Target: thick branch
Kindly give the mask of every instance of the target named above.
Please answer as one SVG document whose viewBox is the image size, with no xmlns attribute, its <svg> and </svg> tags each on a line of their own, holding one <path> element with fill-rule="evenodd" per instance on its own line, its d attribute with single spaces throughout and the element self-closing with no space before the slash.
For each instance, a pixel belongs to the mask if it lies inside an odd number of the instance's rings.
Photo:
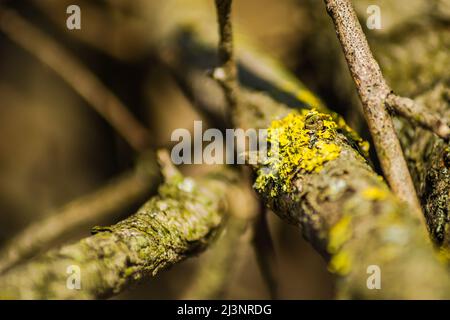
<svg viewBox="0 0 450 320">
<path fill-rule="evenodd" d="M 424 219 L 412 180 L 398 139 L 396 135 L 392 120 L 385 107 L 385 101 L 391 90 L 384 79 L 378 64 L 372 54 L 355 12 L 349 0 L 325 0 L 328 12 L 333 20 L 338 37 L 340 41 L 351 73 L 355 83 L 361 100 L 363 104 L 365 116 L 368 123 L 383 170 L 390 185 L 394 192 L 402 200 L 410 204 L 414 210 L 416 217 L 423 221 Z"/>
<path fill-rule="evenodd" d="M 155 275 L 160 271 L 206 248 L 223 221 L 226 203 L 232 180 L 229 175 L 215 175 L 215 177 L 206 177 L 200 180 L 195 180 L 177 175 L 171 178 L 160 188 L 158 196 L 154 197 L 129 218 L 109 227 L 98 227 L 93 229 L 95 234 L 74 244 L 65 246 L 58 250 L 54 250 L 29 263 L 14 269 L 0 278 L 0 297 L 4 299 L 79 299 L 104 298 L 120 292 L 146 275 Z M 80 267 L 81 290 L 72 289 L 66 285 L 71 277 L 66 272 L 70 266 Z"/>
</svg>

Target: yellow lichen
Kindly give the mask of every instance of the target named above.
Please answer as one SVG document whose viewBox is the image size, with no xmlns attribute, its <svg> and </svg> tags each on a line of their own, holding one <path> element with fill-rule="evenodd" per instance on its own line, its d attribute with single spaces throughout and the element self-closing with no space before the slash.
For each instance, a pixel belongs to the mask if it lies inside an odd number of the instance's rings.
<svg viewBox="0 0 450 320">
<path fill-rule="evenodd" d="M 328 270 L 333 273 L 343 276 L 344 276 L 350 273 L 351 269 L 352 263 L 350 255 L 347 251 L 341 251 L 336 254 L 332 256 L 328 266 Z"/>
<path fill-rule="evenodd" d="M 329 240 L 328 244 L 327 249 L 330 254 L 334 254 L 338 252 L 345 243 L 350 239 L 352 235 L 352 231 L 350 227 L 351 225 L 351 220 L 352 220 L 351 216 L 344 216 L 332 227 L 329 233 Z"/>
<path fill-rule="evenodd" d="M 370 200 L 384 200 L 387 196 L 388 195 L 387 191 L 378 187 L 370 187 L 365 190 L 363 190 L 362 195 L 365 199 Z"/>
<path fill-rule="evenodd" d="M 255 183 L 255 188 L 260 191 L 264 191 L 268 185 L 271 189 L 269 194 L 273 197 L 282 192 L 288 193 L 293 191 L 293 182 L 298 174 L 318 172 L 323 169 L 323 165 L 327 162 L 335 159 L 339 156 L 341 148 L 334 142 L 336 135 L 336 130 L 337 126 L 330 116 L 316 111 L 303 110 L 302 112 L 294 111 L 284 118 L 273 122 L 268 130 L 267 140 L 271 147 L 268 152 L 268 156 L 263 162 L 258 171 L 258 176 Z"/>
</svg>

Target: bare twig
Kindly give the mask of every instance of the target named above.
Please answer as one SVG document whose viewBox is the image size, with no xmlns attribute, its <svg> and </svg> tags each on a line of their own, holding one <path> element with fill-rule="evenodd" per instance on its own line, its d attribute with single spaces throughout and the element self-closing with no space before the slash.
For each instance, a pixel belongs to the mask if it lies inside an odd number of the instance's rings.
<svg viewBox="0 0 450 320">
<path fill-rule="evenodd" d="M 50 67 L 62 78 L 100 114 L 105 118 L 126 141 L 137 151 L 142 151 L 148 148 L 150 143 L 148 130 L 137 120 L 117 97 L 89 70 L 73 55 L 55 41 L 28 22 L 15 12 L 9 9 L 0 8 L 0 30 L 4 32 L 9 38 L 36 57 L 42 62 Z"/>
<path fill-rule="evenodd" d="M 385 106 L 386 99 L 391 91 L 384 78 L 377 62 L 374 58 L 350 0 L 325 0 L 326 8 L 334 23 L 336 31 L 344 52 L 350 71 L 355 83 L 361 100 L 363 104 L 364 111 L 380 162 L 387 179 L 395 194 L 402 200 L 410 204 L 418 218 L 425 223 L 424 219 L 412 180 L 391 118 Z"/>
<path fill-rule="evenodd" d="M 233 37 L 231 17 L 231 12 L 232 0 L 215 0 L 219 26 L 219 35 L 220 37 L 218 51 L 221 66 L 214 70 L 213 77 L 222 85 L 229 108 L 229 118 L 231 123 L 235 115 L 238 103 L 238 89 L 239 91 L 237 68 L 233 48 Z"/>
<path fill-rule="evenodd" d="M 448 141 L 450 137 L 450 128 L 448 124 L 445 120 L 440 118 L 439 115 L 425 109 L 423 105 L 409 98 L 403 97 L 398 96 L 392 93 L 389 93 L 385 101 L 386 105 L 391 108 L 400 115 L 410 120 L 414 123 L 419 125 L 426 129 L 430 130 L 440 137 L 446 141 Z"/>
</svg>

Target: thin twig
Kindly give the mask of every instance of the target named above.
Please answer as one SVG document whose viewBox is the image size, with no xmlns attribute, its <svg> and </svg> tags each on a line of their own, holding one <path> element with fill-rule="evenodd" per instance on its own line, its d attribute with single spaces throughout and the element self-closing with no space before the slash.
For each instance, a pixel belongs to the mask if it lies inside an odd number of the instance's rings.
<svg viewBox="0 0 450 320">
<path fill-rule="evenodd" d="M 278 299 L 278 265 L 276 259 L 275 248 L 271 237 L 267 219 L 267 209 L 261 202 L 260 207 L 260 211 L 254 223 L 254 233 L 253 244 L 260 269 L 263 277 L 266 281 L 271 299 Z"/>
<path fill-rule="evenodd" d="M 219 42 L 218 51 L 221 67 L 215 70 L 213 76 L 222 86 L 228 104 L 229 116 L 230 121 L 234 126 L 238 126 L 239 120 L 238 108 L 239 106 L 239 91 L 238 70 L 233 47 L 233 33 L 231 12 L 232 0 L 215 0 L 219 27 Z M 275 278 L 276 270 L 273 270 L 274 266 L 272 252 L 261 252 L 266 248 L 273 248 L 273 246 L 268 229 L 257 223 L 255 227 L 257 241 L 254 242 L 256 251 L 258 256 L 258 262 L 264 279 L 267 284 L 272 297 L 276 297 L 276 283 Z M 248 175 L 247 168 L 242 168 L 243 175 Z"/>
<path fill-rule="evenodd" d="M 4 32 L 9 38 L 36 57 L 43 63 L 50 67 L 62 78 L 102 116 L 112 125 L 115 129 L 135 150 L 140 151 L 146 150 L 150 145 L 149 132 L 130 112 L 124 104 L 89 70 L 73 55 L 55 41 L 28 22 L 13 10 L 0 8 L 0 30 Z"/>
<path fill-rule="evenodd" d="M 449 298 L 448 270 L 435 257 L 432 246 L 423 234 L 423 229 L 405 205 L 401 204 L 375 172 L 369 167 L 346 135 L 338 131 L 333 142 L 341 148 L 340 157 L 326 163 L 324 169 L 318 172 L 308 173 L 299 172 L 294 178 L 292 185 L 299 188 L 292 193 L 283 192 L 272 197 L 271 192 L 287 185 L 282 180 L 274 185 L 270 183 L 263 189 L 258 189 L 260 195 L 266 204 L 285 221 L 289 222 L 300 228 L 304 236 L 329 263 L 330 269 L 340 275 L 336 290 L 342 298 L 374 299 Z M 262 128 L 290 112 L 288 105 L 274 101 L 258 92 L 261 97 L 249 108 L 243 108 L 243 127 Z M 192 74 L 182 71 L 191 68 L 198 72 L 205 72 L 204 67 L 198 65 L 195 60 L 203 56 L 196 50 L 194 58 L 182 60 L 187 49 L 178 38 L 172 45 L 177 56 L 173 60 L 183 61 L 187 69 L 178 68 L 178 64 L 174 64 L 174 71 L 186 82 Z M 367 290 L 367 269 L 368 265 L 379 265 L 383 273 L 382 290 Z M 407 231 L 402 242 L 397 237 L 385 237 L 391 230 L 395 221 L 395 229 Z M 205 85 L 190 89 L 194 97 L 204 94 Z M 198 32 L 193 32 L 193 38 L 198 41 L 205 36 Z M 267 174 L 265 170 L 258 170 L 257 175 L 265 179 Z M 241 95 L 245 95 L 247 87 L 241 82 Z M 383 255 L 382 248 L 388 248 L 391 255 Z M 322 130 L 323 124 L 319 122 L 317 128 L 312 130 Z M 416 274 L 415 281 L 411 283 L 410 274 Z M 257 111 L 258 117 L 247 116 Z"/>
<path fill-rule="evenodd" d="M 425 222 L 411 177 L 391 118 L 385 106 L 386 99 L 391 91 L 384 78 L 377 62 L 374 58 L 350 0 L 325 0 L 327 10 L 332 19 L 352 76 L 357 88 L 368 124 L 382 168 L 391 187 L 396 195 L 402 200 L 410 204 L 418 218 L 425 224 Z"/>
<path fill-rule="evenodd" d="M 450 137 L 450 128 L 447 122 L 443 119 L 441 119 L 439 115 L 425 109 L 423 105 L 409 98 L 405 97 L 401 97 L 392 93 L 387 95 L 386 101 L 387 106 L 391 108 L 400 115 L 410 120 L 414 123 L 419 125 L 426 129 L 431 131 L 446 141 L 448 141 Z"/>
<path fill-rule="evenodd" d="M 231 17 L 231 12 L 232 0 L 215 0 L 219 26 L 219 44 L 218 49 L 219 59 L 221 66 L 214 70 L 213 77 L 220 83 L 223 88 L 229 108 L 229 119 L 232 123 L 236 114 L 236 110 L 238 105 L 238 92 L 239 88 L 237 67 L 234 55 L 233 44 L 233 37 Z"/>
</svg>

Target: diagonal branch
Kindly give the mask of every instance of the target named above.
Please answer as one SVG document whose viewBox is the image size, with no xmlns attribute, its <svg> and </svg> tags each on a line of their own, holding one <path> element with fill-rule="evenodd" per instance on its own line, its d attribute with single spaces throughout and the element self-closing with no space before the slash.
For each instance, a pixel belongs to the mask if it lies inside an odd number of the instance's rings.
<svg viewBox="0 0 450 320">
<path fill-rule="evenodd" d="M 410 204 L 418 218 L 425 223 L 424 219 L 412 180 L 391 118 L 385 106 L 386 99 L 392 91 L 385 81 L 380 68 L 371 51 L 355 12 L 349 0 L 325 0 L 326 8 L 334 23 L 337 35 L 340 41 L 343 51 L 363 105 L 365 115 L 383 171 L 394 193 L 402 200 Z"/>
</svg>

